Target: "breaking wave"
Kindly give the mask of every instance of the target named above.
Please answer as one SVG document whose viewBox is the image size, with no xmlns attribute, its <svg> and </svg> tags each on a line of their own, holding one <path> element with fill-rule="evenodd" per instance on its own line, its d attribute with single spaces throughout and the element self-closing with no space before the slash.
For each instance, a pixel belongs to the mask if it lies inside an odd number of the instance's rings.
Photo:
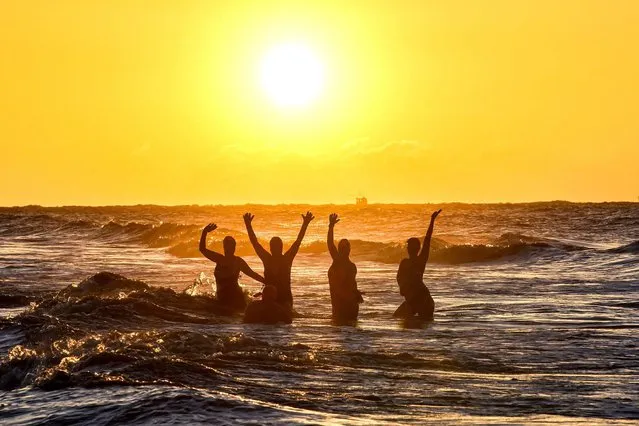
<svg viewBox="0 0 639 426">
<path fill-rule="evenodd" d="M 85 220 L 67 220 L 61 217 L 41 214 L 32 216 L 4 215 L 0 229 L 0 235 L 27 235 L 31 236 L 63 234 L 83 235 L 91 239 L 114 244 L 137 244 L 152 248 L 163 248 L 171 255 L 182 258 L 200 257 L 198 246 L 201 231 L 201 227 L 193 224 L 128 222 L 124 223 L 113 221 L 101 224 Z M 557 240 L 514 233 L 504 233 L 499 238 L 480 244 L 451 244 L 442 239 L 432 238 L 430 261 L 443 264 L 458 264 L 478 262 L 493 262 L 506 259 L 511 260 L 525 260 L 538 255 L 549 254 L 557 255 L 578 250 L 585 250 L 589 248 Z M 352 254 L 353 258 L 387 263 L 397 263 L 406 256 L 404 243 L 371 241 L 351 238 Z M 219 228 L 218 232 L 209 237 L 209 248 L 222 252 L 222 239 L 224 235 L 233 235 L 237 241 L 236 254 L 240 256 L 249 256 L 255 254 L 245 232 L 231 229 Z M 305 244 L 300 249 L 300 253 L 325 254 L 327 250 L 325 240 L 316 240 Z M 608 250 L 609 253 L 639 253 L 639 240 L 629 244 Z M 260 241 L 263 245 L 268 246 L 268 241 Z"/>
<path fill-rule="evenodd" d="M 585 247 L 576 246 L 549 239 L 545 239 L 510 233 L 501 236 L 497 239 L 486 244 L 450 244 L 443 239 L 433 238 L 430 258 L 432 262 L 446 264 L 457 264 L 477 262 L 491 262 L 506 258 L 527 258 L 536 254 L 552 251 L 556 253 L 585 249 Z M 198 245 L 201 230 L 199 226 L 168 223 L 157 225 L 134 223 L 123 225 L 111 222 L 100 229 L 99 238 L 142 244 L 154 248 L 165 248 L 168 253 L 177 257 L 186 258 L 200 256 Z M 387 263 L 399 263 L 406 255 L 404 243 L 371 241 L 356 239 L 350 239 L 353 258 Z M 254 255 L 254 251 L 245 233 L 229 229 L 221 229 L 215 235 L 234 235 L 237 241 L 236 253 L 240 256 Z M 311 254 L 326 254 L 327 249 L 325 240 L 315 240 L 302 246 L 299 252 Z M 209 247 L 217 251 L 223 251 L 221 238 L 209 240 Z M 268 241 L 260 241 L 263 245 L 268 246 Z"/>
<path fill-rule="evenodd" d="M 194 325 L 220 324 L 240 321 L 239 317 L 232 317 L 210 296 L 194 296 L 164 288 L 151 287 L 143 282 L 103 271 L 75 285 L 71 285 L 54 294 L 48 296 L 13 318 L 0 320 L 0 330 L 7 335 L 15 336 L 4 357 L 0 359 L 0 390 L 8 390 L 31 385 L 47 391 L 75 386 L 94 387 L 129 385 L 213 386 L 241 382 L 243 367 L 297 371 L 301 369 L 334 367 L 359 368 L 374 364 L 385 368 L 400 369 L 420 367 L 447 371 L 502 372 L 516 372 L 515 368 L 502 365 L 494 360 L 475 360 L 443 353 L 439 356 L 426 359 L 407 353 L 363 352 L 358 350 L 320 352 L 309 346 L 297 343 L 276 344 L 235 332 L 221 333 L 219 328 L 197 329 Z"/>
<path fill-rule="evenodd" d="M 639 254 L 639 240 L 637 240 L 637 241 L 611 249 L 608 250 L 608 252 L 620 254 Z"/>
</svg>

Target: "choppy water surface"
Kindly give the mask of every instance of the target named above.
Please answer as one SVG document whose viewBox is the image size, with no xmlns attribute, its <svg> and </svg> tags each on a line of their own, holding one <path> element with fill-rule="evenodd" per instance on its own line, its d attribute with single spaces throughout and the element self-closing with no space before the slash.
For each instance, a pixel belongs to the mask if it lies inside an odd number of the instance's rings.
<svg viewBox="0 0 639 426">
<path fill-rule="evenodd" d="M 513 205 L 374 206 L 302 206 L 39 208 L 0 209 L 0 320 L 0 422 L 4 424 L 73 423 L 107 424 L 228 422 L 324 424 L 399 423 L 499 424 L 504 422 L 605 424 L 637 421 L 639 412 L 639 205 L 634 203 L 593 204 L 537 203 Z M 246 239 L 241 216 L 247 209 L 256 214 L 254 225 L 262 240 L 277 234 L 291 242 L 301 222 L 300 213 L 310 208 L 316 216 L 293 267 L 293 291 L 296 308 L 303 316 L 288 326 L 241 325 L 241 318 L 225 316 L 211 295 L 212 264 L 196 253 L 201 226 L 214 220 L 221 228 L 211 235 L 210 245 L 216 248 L 227 233 L 238 238 L 238 252 L 259 272 L 262 268 Z M 408 236 L 423 236 L 430 212 L 437 207 L 445 209 L 437 222 L 431 260 L 425 278 L 437 305 L 434 323 L 404 323 L 390 316 L 401 301 L 394 276 Z M 335 237 L 352 239 L 352 254 L 358 266 L 358 285 L 365 295 L 357 327 L 332 326 L 326 273 L 329 263 L 325 241 L 328 214 L 334 210 L 342 215 Z M 260 285 L 244 278 L 242 283 L 249 292 L 259 291 Z"/>
</svg>

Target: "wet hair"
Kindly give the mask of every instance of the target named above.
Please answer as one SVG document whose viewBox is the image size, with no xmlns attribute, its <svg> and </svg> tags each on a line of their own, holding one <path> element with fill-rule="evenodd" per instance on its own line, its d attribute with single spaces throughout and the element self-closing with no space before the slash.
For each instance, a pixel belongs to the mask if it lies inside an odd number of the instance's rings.
<svg viewBox="0 0 639 426">
<path fill-rule="evenodd" d="M 421 246 L 420 241 L 418 238 L 412 237 L 407 240 L 407 251 L 409 255 L 409 257 L 414 257 L 418 255 Z"/>
<path fill-rule="evenodd" d="M 268 302 L 272 302 L 276 301 L 277 297 L 277 289 L 275 286 L 271 285 L 267 285 L 263 288 L 262 293 L 262 300 Z"/>
<path fill-rule="evenodd" d="M 282 254 L 283 250 L 283 243 L 280 237 L 272 237 L 270 241 L 270 248 L 271 254 L 279 255 Z"/>
<path fill-rule="evenodd" d="M 235 239 L 231 236 L 226 236 L 223 240 L 223 246 L 225 255 L 234 255 L 236 247 L 236 243 Z"/>
<path fill-rule="evenodd" d="M 338 244 L 337 250 L 339 255 L 344 257 L 348 257 L 350 255 L 351 247 L 350 243 L 348 239 L 341 239 Z"/>
</svg>

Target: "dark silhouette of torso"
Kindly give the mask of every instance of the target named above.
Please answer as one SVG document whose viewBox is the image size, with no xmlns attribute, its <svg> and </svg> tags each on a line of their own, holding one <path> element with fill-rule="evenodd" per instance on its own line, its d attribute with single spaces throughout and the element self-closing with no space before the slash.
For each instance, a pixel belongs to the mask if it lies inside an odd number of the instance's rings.
<svg viewBox="0 0 639 426">
<path fill-rule="evenodd" d="M 293 299 L 291 287 L 291 270 L 294 259 L 299 250 L 309 223 L 315 218 L 310 211 L 303 215 L 302 214 L 303 222 L 299 232 L 297 238 L 286 252 L 283 252 L 282 241 L 277 237 L 271 238 L 271 252 L 264 249 L 259 242 L 252 227 L 253 214 L 247 213 L 243 216 L 250 241 L 258 256 L 262 260 L 264 267 L 264 272 L 265 284 L 274 286 L 277 290 L 276 302 L 291 309 L 293 305 Z"/>
<path fill-rule="evenodd" d="M 394 316 L 406 317 L 410 317 L 416 314 L 422 319 L 432 320 L 434 312 L 434 301 L 428 289 L 423 281 L 423 276 L 426 264 L 425 259 L 421 257 L 403 259 L 400 264 L 397 276 L 397 281 L 400 288 L 400 294 L 405 297 L 405 302 L 395 311 Z"/>
<path fill-rule="evenodd" d="M 216 289 L 217 299 L 223 304 L 227 306 L 239 309 L 244 309 L 246 304 L 243 292 L 239 284 L 240 267 L 241 259 L 235 256 L 230 258 L 226 256 L 223 259 L 217 262 L 214 271 L 214 275 L 216 282 Z"/>
<path fill-rule="evenodd" d="M 432 320 L 434 312 L 434 301 L 429 290 L 423 282 L 423 276 L 429 257 L 431 241 L 434 230 L 435 219 L 441 213 L 441 209 L 434 212 L 431 216 L 430 224 L 426 233 L 423 243 L 420 248 L 420 241 L 416 238 L 410 238 L 407 242 L 407 249 L 409 257 L 402 260 L 399 266 L 397 276 L 397 280 L 400 290 L 400 294 L 406 299 L 395 312 L 393 316 L 409 318 L 417 314 L 421 319 Z"/>
<path fill-rule="evenodd" d="M 361 296 L 357 288 L 356 278 L 357 268 L 355 264 L 348 259 L 338 259 L 333 261 L 328 271 L 329 284 L 333 316 L 334 318 L 343 319 L 355 319 L 357 318 Z"/>
<path fill-rule="evenodd" d="M 275 286 L 277 289 L 277 302 L 285 306 L 292 307 L 293 303 L 293 299 L 291 287 L 291 270 L 294 257 L 287 253 L 277 256 L 269 254 L 262 257 L 262 259 L 264 266 L 264 276 L 266 284 Z"/>
<path fill-rule="evenodd" d="M 331 298 L 333 320 L 339 322 L 348 321 L 348 322 L 357 320 L 359 309 L 359 303 L 363 302 L 362 295 L 357 288 L 356 277 L 357 271 L 357 267 L 350 259 L 350 242 L 346 239 L 339 240 L 339 248 L 335 246 L 334 237 L 334 227 L 340 220 L 335 212 L 329 215 L 329 224 L 327 236 L 327 245 L 329 253 L 333 261 L 328 271 L 329 286 Z"/>
<path fill-rule="evenodd" d="M 421 258 L 406 258 L 401 261 L 397 275 L 397 279 L 400 289 L 400 294 L 408 300 L 423 295 L 426 288 L 425 284 L 423 282 L 423 275 L 425 271 L 426 264 Z"/>
<path fill-rule="evenodd" d="M 218 227 L 215 223 L 210 223 L 203 228 L 200 238 L 199 250 L 206 258 L 216 263 L 214 274 L 216 282 L 216 297 L 219 303 L 233 311 L 242 310 L 246 307 L 246 303 L 243 292 L 239 284 L 239 277 L 241 272 L 259 282 L 264 283 L 264 278 L 251 269 L 243 259 L 234 255 L 236 246 L 236 242 L 234 238 L 230 236 L 226 236 L 223 240 L 224 254 L 211 250 L 206 247 L 207 243 L 207 235 Z"/>
</svg>

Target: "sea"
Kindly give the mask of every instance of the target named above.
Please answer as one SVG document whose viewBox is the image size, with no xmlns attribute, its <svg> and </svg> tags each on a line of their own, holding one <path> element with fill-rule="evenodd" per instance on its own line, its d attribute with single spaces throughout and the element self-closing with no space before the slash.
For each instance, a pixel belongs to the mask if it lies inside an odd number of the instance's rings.
<svg viewBox="0 0 639 426">
<path fill-rule="evenodd" d="M 433 204 L 178 206 L 49 207 L 31 206 L 0 209 L 0 425 L 76 424 L 99 425 L 128 424 L 583 424 L 636 424 L 639 420 L 639 203 L 590 203 L 544 202 L 523 204 Z M 237 251 L 259 274 L 264 270 L 246 237 L 242 213 L 253 212 L 255 233 L 267 248 L 270 237 L 280 236 L 288 246 L 295 239 L 307 209 L 315 215 L 292 267 L 292 287 L 297 317 L 291 325 L 243 325 L 241 315 L 228 316 L 215 301 L 214 264 L 199 254 L 198 243 L 202 227 L 213 221 L 219 228 L 209 235 L 209 248 L 221 251 L 221 240 L 228 234 L 238 239 Z M 424 237 L 432 211 L 440 208 L 424 280 L 435 301 L 435 321 L 400 320 L 391 316 L 402 301 L 396 281 L 397 264 L 406 256 L 405 242 L 410 237 Z M 364 296 L 357 323 L 342 326 L 332 323 L 327 275 L 330 259 L 325 242 L 329 215 L 335 211 L 341 218 L 335 229 L 336 239 L 349 238 L 352 248 L 351 257 L 358 267 L 357 283 Z M 247 277 L 240 278 L 248 298 L 260 291 L 262 286 Z"/>
</svg>

